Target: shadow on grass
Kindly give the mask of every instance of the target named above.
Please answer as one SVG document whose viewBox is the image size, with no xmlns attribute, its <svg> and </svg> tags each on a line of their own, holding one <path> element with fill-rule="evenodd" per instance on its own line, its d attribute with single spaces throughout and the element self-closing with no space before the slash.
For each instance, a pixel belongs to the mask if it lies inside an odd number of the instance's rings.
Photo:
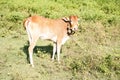
<svg viewBox="0 0 120 80">
<path fill-rule="evenodd" d="M 38 51 L 42 52 L 44 54 L 50 54 L 51 56 L 49 57 L 52 57 L 52 54 L 53 46 L 49 45 L 45 46 L 35 46 L 34 51 L 33 49 L 33 54 L 36 53 L 34 54 L 38 54 Z M 25 45 L 23 45 L 25 46 L 20 49 L 23 50 L 23 51 L 26 55 L 27 57 L 26 58 L 29 63 L 29 51 L 28 53 L 29 44 Z"/>
</svg>

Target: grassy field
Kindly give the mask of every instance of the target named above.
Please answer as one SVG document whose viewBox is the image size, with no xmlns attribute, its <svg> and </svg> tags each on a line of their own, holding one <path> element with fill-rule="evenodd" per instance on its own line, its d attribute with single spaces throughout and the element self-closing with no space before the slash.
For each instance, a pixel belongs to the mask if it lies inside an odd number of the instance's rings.
<svg viewBox="0 0 120 80">
<path fill-rule="evenodd" d="M 120 80 L 120 5 L 120 1 L 118 0 L 0 0 L 0 80 Z M 31 67 L 27 60 L 28 52 L 27 50 L 29 45 L 28 44 L 28 38 L 25 30 L 23 27 L 23 20 L 29 16 L 30 15 L 41 15 L 53 19 L 65 16 L 73 15 L 77 15 L 80 19 L 80 23 L 79 30 L 75 35 L 73 35 L 74 40 L 71 39 L 65 43 L 62 48 L 61 59 L 61 64 L 58 64 L 57 61 L 52 62 L 51 60 L 52 46 L 52 42 L 48 41 L 39 40 L 34 50 L 33 58 L 34 60 L 35 68 Z"/>
</svg>

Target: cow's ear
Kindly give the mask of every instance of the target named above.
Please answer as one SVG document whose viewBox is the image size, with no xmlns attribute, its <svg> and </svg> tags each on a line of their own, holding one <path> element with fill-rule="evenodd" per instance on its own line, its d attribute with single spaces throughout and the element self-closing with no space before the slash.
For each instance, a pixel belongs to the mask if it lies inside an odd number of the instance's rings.
<svg viewBox="0 0 120 80">
<path fill-rule="evenodd" d="M 66 17 L 61 18 L 66 22 L 70 22 L 70 18 Z"/>
</svg>

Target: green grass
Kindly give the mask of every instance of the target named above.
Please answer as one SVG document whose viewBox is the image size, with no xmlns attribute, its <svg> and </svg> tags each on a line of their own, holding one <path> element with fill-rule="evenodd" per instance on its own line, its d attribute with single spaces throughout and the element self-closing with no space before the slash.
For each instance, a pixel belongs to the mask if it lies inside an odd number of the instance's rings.
<svg viewBox="0 0 120 80">
<path fill-rule="evenodd" d="M 0 80 L 119 80 L 120 78 L 120 22 L 120 1 L 118 0 L 15 0 L 1 0 L 0 3 L 0 59 Z M 52 19 L 70 15 L 75 14 L 73 15 L 78 15 L 80 19 L 80 25 L 79 30 L 73 37 L 75 41 L 75 42 L 71 39 L 65 43 L 62 48 L 61 59 L 61 64 L 58 64 L 57 61 L 52 62 L 51 60 L 52 46 L 52 42 L 39 40 L 34 50 L 33 58 L 34 60 L 35 68 L 31 67 L 27 60 L 28 52 L 27 50 L 29 45 L 28 44 L 28 38 L 26 32 L 23 27 L 23 20 L 29 16 L 30 15 L 35 15 L 35 14 L 44 16 L 48 18 L 52 18 Z"/>
</svg>

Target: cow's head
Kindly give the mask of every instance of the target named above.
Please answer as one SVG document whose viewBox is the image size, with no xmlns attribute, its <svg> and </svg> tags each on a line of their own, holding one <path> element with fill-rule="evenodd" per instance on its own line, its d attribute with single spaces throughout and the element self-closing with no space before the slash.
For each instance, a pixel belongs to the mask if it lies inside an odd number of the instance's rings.
<svg viewBox="0 0 120 80">
<path fill-rule="evenodd" d="M 79 20 L 77 16 L 70 16 L 68 17 L 64 17 L 63 20 L 69 23 L 69 24 L 68 28 L 72 29 L 74 31 L 78 30 L 79 23 L 78 22 Z"/>
</svg>

